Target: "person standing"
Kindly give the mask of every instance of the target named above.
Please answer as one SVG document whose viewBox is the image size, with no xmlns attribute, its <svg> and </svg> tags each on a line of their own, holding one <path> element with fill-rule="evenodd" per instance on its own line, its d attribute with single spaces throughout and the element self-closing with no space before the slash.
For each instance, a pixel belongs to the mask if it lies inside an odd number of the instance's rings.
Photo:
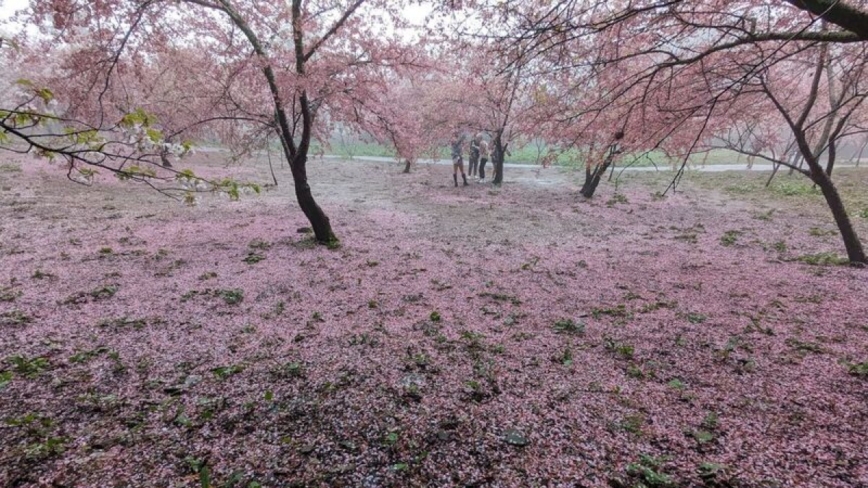
<svg viewBox="0 0 868 488">
<path fill-rule="evenodd" d="M 485 167 L 490 157 L 490 148 L 489 144 L 487 140 L 481 132 L 478 136 L 479 142 L 479 154 L 480 158 L 479 165 L 479 173 L 480 181 L 485 181 Z"/>
<path fill-rule="evenodd" d="M 471 177 L 477 176 L 477 172 L 480 156 L 479 138 L 480 137 L 476 136 L 471 139 L 470 143 L 469 172 Z"/>
<path fill-rule="evenodd" d="M 453 175 L 454 187 L 458 186 L 457 174 L 460 171 L 463 181 L 464 186 L 468 185 L 467 179 L 464 171 L 462 154 L 464 142 L 464 135 L 456 131 L 453 135 L 453 138 L 451 144 L 451 152 L 453 167 Z"/>
</svg>

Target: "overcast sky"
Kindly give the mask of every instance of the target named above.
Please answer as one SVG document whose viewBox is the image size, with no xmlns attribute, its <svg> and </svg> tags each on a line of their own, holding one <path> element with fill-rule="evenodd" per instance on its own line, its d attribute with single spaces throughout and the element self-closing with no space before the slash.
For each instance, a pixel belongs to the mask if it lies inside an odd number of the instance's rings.
<svg viewBox="0 0 868 488">
<path fill-rule="evenodd" d="M 16 11 L 26 6 L 28 0 L 0 0 L 0 15 L 4 18 L 9 16 Z"/>
<path fill-rule="evenodd" d="M 0 0 L 0 19 L 5 19 L 12 15 L 14 12 L 23 8 L 28 4 L 28 0 Z M 416 24 L 421 24 L 427 13 L 429 13 L 432 8 L 428 5 L 412 5 L 405 8 L 405 16 Z"/>
</svg>

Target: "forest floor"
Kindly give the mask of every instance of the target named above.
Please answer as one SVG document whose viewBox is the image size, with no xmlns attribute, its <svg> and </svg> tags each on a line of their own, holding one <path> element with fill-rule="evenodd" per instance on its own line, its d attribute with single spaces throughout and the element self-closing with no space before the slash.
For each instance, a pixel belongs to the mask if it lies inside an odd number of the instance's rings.
<svg viewBox="0 0 868 488">
<path fill-rule="evenodd" d="M 422 165 L 406 176 L 395 163 L 310 162 L 312 188 L 342 241 L 338 250 L 315 245 L 297 230 L 308 225 L 295 203 L 288 169 L 277 167 L 281 186 L 231 202 L 224 196 L 204 194 L 190 207 L 132 183 L 103 180 L 89 188 L 69 182 L 57 167 L 4 155 L 0 168 L 0 486 L 270 487 L 287 486 L 635 486 L 868 487 L 868 270 L 835 265 L 844 247 L 821 197 L 803 178 L 782 176 L 764 190 L 765 173 L 688 174 L 676 193 L 662 197 L 669 174 L 626 173 L 616 185 L 604 182 L 590 202 L 578 197 L 578 174 L 557 170 L 509 169 L 501 189 L 482 184 L 453 188 L 448 167 Z M 850 169 L 836 176 L 858 231 L 868 237 L 868 171 Z M 189 162 L 198 171 L 268 182 L 266 166 L 224 167 L 212 153 Z"/>
</svg>

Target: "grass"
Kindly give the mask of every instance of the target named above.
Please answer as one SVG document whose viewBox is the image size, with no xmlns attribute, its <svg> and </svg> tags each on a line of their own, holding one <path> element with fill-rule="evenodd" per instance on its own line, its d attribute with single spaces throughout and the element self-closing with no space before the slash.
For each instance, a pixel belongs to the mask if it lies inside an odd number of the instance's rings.
<svg viewBox="0 0 868 488">
<path fill-rule="evenodd" d="M 735 230 L 729 230 L 724 233 L 720 239 L 721 245 L 726 246 L 730 246 L 734 245 L 737 241 L 739 236 L 742 234 L 741 231 Z"/>
<path fill-rule="evenodd" d="M 7 163 L 0 163 L 0 173 L 17 173 L 22 171 L 21 167 L 17 164 Z"/>
<path fill-rule="evenodd" d="M 848 258 L 829 252 L 823 252 L 821 253 L 800 255 L 795 260 L 811 265 L 818 266 L 841 265 L 845 265 L 849 263 Z"/>
<path fill-rule="evenodd" d="M 333 137 L 327 146 L 317 144 L 311 145 L 311 154 L 328 154 L 351 159 L 355 157 L 378 157 L 395 158 L 397 155 L 394 148 L 374 142 L 360 140 L 356 137 Z M 663 169 L 682 164 L 683 159 L 681 155 L 668 155 L 661 151 L 652 151 L 647 153 L 624 154 L 616 162 L 616 167 L 630 166 L 635 167 L 657 167 Z M 513 141 L 510 145 L 507 162 L 522 164 L 538 164 L 548 153 L 552 146 L 530 142 Z M 696 154 L 688 157 L 688 164 L 692 167 L 697 167 L 703 164 L 710 165 L 726 165 L 745 164 L 735 152 L 725 149 L 715 149 L 706 154 Z M 558 153 L 557 161 L 553 165 L 569 168 L 581 167 L 585 164 L 584 155 L 577 150 L 573 149 Z M 450 154 L 448 143 L 444 141 L 443 146 L 436 151 L 436 157 L 449 160 Z M 432 157 L 426 154 L 424 158 Z"/>
</svg>

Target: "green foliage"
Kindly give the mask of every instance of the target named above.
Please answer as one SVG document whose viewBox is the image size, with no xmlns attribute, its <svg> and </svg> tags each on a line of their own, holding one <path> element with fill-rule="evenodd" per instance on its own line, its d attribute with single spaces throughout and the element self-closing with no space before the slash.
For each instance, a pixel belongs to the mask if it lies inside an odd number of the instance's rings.
<svg viewBox="0 0 868 488">
<path fill-rule="evenodd" d="M 36 441 L 27 444 L 24 450 L 24 456 L 28 459 L 43 459 L 61 453 L 67 440 L 64 438 L 53 435 L 55 424 L 54 420 L 48 417 L 40 415 L 36 413 L 31 412 L 17 417 L 8 418 L 4 420 L 7 425 L 14 428 L 23 429 L 26 435 Z"/>
<path fill-rule="evenodd" d="M 848 370 L 851 375 L 864 379 L 868 379 L 868 362 L 862 362 L 860 363 L 852 364 Z"/>
<path fill-rule="evenodd" d="M 522 304 L 521 300 L 514 296 L 501 293 L 483 292 L 478 294 L 478 296 L 483 297 L 487 297 L 492 299 L 496 301 L 507 301 L 517 306 Z"/>
<path fill-rule="evenodd" d="M 31 278 L 40 280 L 43 279 L 54 279 L 58 277 L 54 274 L 37 269 L 31 276 Z"/>
<path fill-rule="evenodd" d="M 705 322 L 707 318 L 704 314 L 692 312 L 689 312 L 686 317 L 689 322 L 693 324 L 699 324 Z"/>
<path fill-rule="evenodd" d="M 97 327 L 104 328 L 110 328 L 116 330 L 121 330 L 129 328 L 136 330 L 142 330 L 147 324 L 147 320 L 142 318 L 135 319 L 124 316 L 124 317 L 103 320 L 97 323 Z"/>
<path fill-rule="evenodd" d="M 184 302 L 189 300 L 197 296 L 212 296 L 221 298 L 227 305 L 235 305 L 241 303 L 244 298 L 244 293 L 243 289 L 207 289 L 203 290 L 192 290 L 185 293 L 181 296 L 181 301 Z"/>
<path fill-rule="evenodd" d="M 23 171 L 20 166 L 16 164 L 8 163 L 0 163 L 0 173 L 19 173 Z M 5 134 L 2 132 L 0 132 L 0 144 L 8 142 L 8 138 L 4 140 Z M 0 111 L 0 118 L 2 118 L 2 111 Z"/>
<path fill-rule="evenodd" d="M 43 440 L 29 444 L 25 450 L 25 457 L 29 459 L 42 459 L 62 453 L 64 450 L 67 439 L 63 437 L 48 437 Z"/>
<path fill-rule="evenodd" d="M 578 335 L 584 334 L 585 330 L 585 324 L 581 322 L 577 323 L 570 319 L 562 319 L 555 322 L 553 326 L 556 332 L 560 333 Z"/>
<path fill-rule="evenodd" d="M 802 179 L 796 181 L 790 180 L 778 180 L 772 185 L 770 187 L 773 193 L 783 196 L 800 196 L 819 195 L 820 193 L 819 189 L 814 185 Z"/>
<path fill-rule="evenodd" d="M 289 361 L 291 362 L 284 363 L 271 370 L 271 374 L 280 378 L 304 378 L 305 374 L 305 370 L 304 363 L 297 361 Z"/>
<path fill-rule="evenodd" d="M 16 300 L 21 295 L 21 291 L 15 289 L 11 287 L 7 287 L 0 290 L 0 302 L 12 302 Z"/>
<path fill-rule="evenodd" d="M 811 227 L 808 234 L 814 237 L 833 236 L 837 234 L 837 231 L 833 230 L 825 230 L 821 228 L 817 227 Z"/>
<path fill-rule="evenodd" d="M 156 129 L 152 128 L 147 128 L 145 132 L 148 138 L 154 143 L 159 143 L 163 140 L 163 136 L 162 132 Z"/>
<path fill-rule="evenodd" d="M 380 343 L 379 339 L 373 335 L 366 332 L 361 334 L 353 334 L 350 338 L 349 345 L 354 346 L 360 345 L 373 347 L 377 347 Z"/>
<path fill-rule="evenodd" d="M 620 193 L 615 193 L 610 200 L 607 201 L 606 204 L 608 207 L 612 207 L 618 204 L 629 204 L 628 198 L 624 195 Z"/>
<path fill-rule="evenodd" d="M 632 378 L 639 379 L 644 378 L 645 374 L 641 367 L 635 364 L 630 363 L 627 368 L 626 371 L 627 376 Z"/>
<path fill-rule="evenodd" d="M 671 301 L 657 300 L 657 301 L 650 303 L 644 305 L 639 311 L 641 313 L 646 313 L 663 309 L 673 309 L 677 307 L 677 301 Z"/>
<path fill-rule="evenodd" d="M 106 347 L 101 346 L 94 349 L 86 351 L 79 352 L 70 357 L 69 360 L 72 363 L 85 363 L 101 354 L 108 352 L 110 350 Z"/>
<path fill-rule="evenodd" d="M 690 227 L 681 229 L 673 225 L 670 229 L 680 231 L 678 235 L 674 236 L 674 239 L 678 240 L 682 240 L 688 243 L 693 244 L 698 243 L 698 238 L 699 234 L 705 233 L 705 229 L 703 224 L 698 223 Z"/>
<path fill-rule="evenodd" d="M 628 312 L 624 304 L 620 304 L 615 307 L 611 308 L 594 308 L 591 310 L 591 314 L 595 319 L 599 319 L 603 315 L 614 317 L 623 318 L 629 318 L 633 315 L 629 312 Z"/>
<path fill-rule="evenodd" d="M 132 165 L 127 167 L 124 167 L 122 171 L 115 173 L 117 178 L 122 181 L 126 181 L 134 178 L 137 179 L 153 178 L 157 176 L 156 172 L 153 168 L 145 167 L 146 168 L 136 165 Z"/>
<path fill-rule="evenodd" d="M 806 353 L 823 353 L 824 351 L 822 347 L 818 344 L 813 342 L 807 342 L 794 338 L 788 338 L 785 342 L 786 344 L 794 349 L 799 352 Z"/>
<path fill-rule="evenodd" d="M 634 355 L 635 349 L 633 345 L 615 340 L 611 338 L 605 338 L 605 348 L 610 351 L 614 353 L 619 357 L 623 359 L 632 359 Z"/>
<path fill-rule="evenodd" d="M 215 374 L 216 377 L 222 380 L 230 377 L 243 371 L 244 367 L 240 365 L 230 365 L 228 366 L 223 366 L 211 369 L 210 371 Z"/>
<path fill-rule="evenodd" d="M 49 368 L 50 364 L 48 359 L 44 357 L 35 357 L 31 358 L 21 355 L 15 355 L 6 359 L 12 366 L 14 372 L 27 377 L 33 377 L 37 376 Z"/>
<path fill-rule="evenodd" d="M 717 412 L 709 412 L 704 418 L 701 424 L 702 427 L 708 430 L 714 430 L 718 428 L 719 424 L 719 418 Z"/>
<path fill-rule="evenodd" d="M 729 230 L 724 233 L 720 240 L 721 245 L 726 246 L 730 246 L 734 245 L 737 241 L 739 236 L 742 234 L 741 231 L 735 230 Z"/>
<path fill-rule="evenodd" d="M 858 214 L 859 217 L 864 219 L 868 219 L 868 208 L 863 208 Z"/>
<path fill-rule="evenodd" d="M 836 265 L 845 265 L 849 263 L 849 259 L 845 257 L 839 256 L 836 253 L 824 252 L 822 253 L 812 254 L 808 254 L 797 257 L 796 260 L 811 265 L 821 266 Z"/>
<path fill-rule="evenodd" d="M 388 446 L 392 446 L 396 444 L 399 440 L 399 436 L 398 432 L 393 431 L 386 434 L 383 439 L 383 443 L 387 445 Z"/>
<path fill-rule="evenodd" d="M 257 253 L 251 250 L 243 260 L 246 264 L 255 264 L 265 259 L 265 256 Z"/>
<path fill-rule="evenodd" d="M 697 468 L 697 473 L 707 486 L 730 486 L 721 480 L 726 476 L 726 466 L 720 464 L 709 462 L 702 462 Z"/>
<path fill-rule="evenodd" d="M 429 356 L 423 353 L 417 353 L 412 356 L 411 359 L 414 365 L 420 369 L 425 369 L 429 366 L 431 361 Z"/>
<path fill-rule="evenodd" d="M 230 178 L 225 178 L 222 180 L 210 183 L 218 190 L 226 193 L 232 201 L 237 201 L 240 197 L 241 191 L 246 188 L 251 190 L 257 194 L 261 194 L 261 188 L 258 184 L 252 183 L 245 183 L 236 181 Z"/>
<path fill-rule="evenodd" d="M 770 221 L 772 220 L 772 216 L 775 211 L 774 207 L 766 212 L 762 213 L 755 214 L 753 218 L 758 219 L 756 220 Z"/>
<path fill-rule="evenodd" d="M 202 180 L 190 169 L 183 169 L 178 172 L 175 177 L 176 180 Z"/>
<path fill-rule="evenodd" d="M 429 317 L 432 322 L 440 322 L 441 320 L 441 314 L 437 311 L 432 311 Z"/>
<path fill-rule="evenodd" d="M 632 434 L 638 435 L 642 434 L 642 427 L 644 426 L 646 419 L 642 414 L 633 414 L 625 416 L 620 422 L 619 426 L 621 429 Z"/>
<path fill-rule="evenodd" d="M 95 300 L 100 300 L 110 298 L 114 296 L 119 289 L 118 285 L 105 285 L 92 290 L 88 295 Z"/>
<path fill-rule="evenodd" d="M 136 126 L 149 127 L 157 121 L 156 116 L 148 113 L 141 108 L 137 108 L 132 112 L 128 113 L 123 116 L 119 122 L 120 127 L 131 128 Z"/>
<path fill-rule="evenodd" d="M 664 460 L 640 453 L 640 461 L 627 465 L 626 470 L 627 474 L 639 480 L 644 485 L 637 485 L 652 488 L 676 486 L 673 479 L 662 471 L 662 465 Z"/>
<path fill-rule="evenodd" d="M 4 372 L 0 372 L 0 390 L 1 390 L 7 386 L 11 381 L 13 377 L 13 373 L 10 371 L 2 371 Z"/>
<path fill-rule="evenodd" d="M 193 458 L 191 455 L 184 459 L 184 460 L 190 470 L 193 474 L 197 475 L 200 488 L 212 488 L 210 469 L 207 463 L 207 459 L 203 459 Z"/>
<path fill-rule="evenodd" d="M 529 270 L 533 268 L 539 261 L 541 259 L 537 256 L 533 256 L 528 262 L 522 264 L 521 267 L 522 270 Z"/>
<path fill-rule="evenodd" d="M 467 341 L 469 349 L 482 349 L 482 341 L 485 337 L 483 334 L 466 330 L 460 332 L 460 337 L 466 341 Z"/>
<path fill-rule="evenodd" d="M 94 147 L 102 144 L 106 141 L 101 137 L 100 138 L 98 131 L 94 130 L 78 130 L 71 128 L 66 128 L 65 131 L 67 137 L 73 144 Z"/>
<path fill-rule="evenodd" d="M 776 241 L 772 246 L 774 249 L 780 253 L 786 253 L 788 249 L 788 247 L 785 241 L 781 240 L 782 241 Z"/>
<path fill-rule="evenodd" d="M 667 385 L 672 388 L 678 390 L 682 390 L 686 389 L 686 385 L 679 379 L 676 378 L 668 382 Z"/>
<path fill-rule="evenodd" d="M 265 240 L 259 239 L 254 239 L 247 245 L 251 249 L 262 250 L 266 250 L 270 249 L 273 245 L 269 242 Z"/>
<path fill-rule="evenodd" d="M 565 347 L 555 360 L 564 366 L 571 366 L 573 363 L 573 355 L 572 351 L 570 347 Z"/>
<path fill-rule="evenodd" d="M 691 432 L 691 437 L 696 440 L 698 444 L 706 444 L 713 441 L 717 436 L 713 433 L 708 431 L 702 430 L 696 430 Z"/>
</svg>

